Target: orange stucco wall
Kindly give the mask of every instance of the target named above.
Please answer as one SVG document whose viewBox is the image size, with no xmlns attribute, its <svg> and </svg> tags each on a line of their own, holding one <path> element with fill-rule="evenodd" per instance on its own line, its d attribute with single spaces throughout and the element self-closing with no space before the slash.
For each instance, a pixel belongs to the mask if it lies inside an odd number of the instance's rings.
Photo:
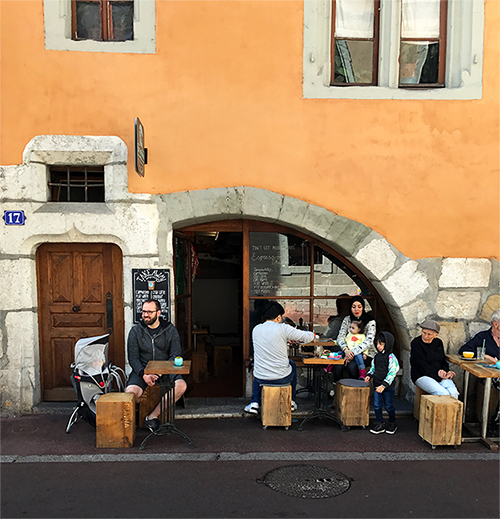
<svg viewBox="0 0 500 519">
<path fill-rule="evenodd" d="M 308 100 L 302 98 L 302 59 L 303 5 L 301 0 L 157 1 L 157 54 L 147 55 L 50 51 L 44 49 L 43 0 L 0 0 L 2 45 L 1 110 L 2 125 L 1 164 L 20 164 L 23 150 L 30 139 L 39 134 L 118 135 L 132 149 L 134 116 L 139 116 L 145 126 L 149 160 L 144 180 L 136 176 L 129 156 L 129 187 L 132 192 L 164 193 L 224 186 L 248 185 L 283 193 L 321 206 L 373 228 L 411 258 L 438 256 L 467 257 L 499 257 L 499 1 L 487 0 L 486 5 L 483 99 L 474 101 Z"/>
</svg>

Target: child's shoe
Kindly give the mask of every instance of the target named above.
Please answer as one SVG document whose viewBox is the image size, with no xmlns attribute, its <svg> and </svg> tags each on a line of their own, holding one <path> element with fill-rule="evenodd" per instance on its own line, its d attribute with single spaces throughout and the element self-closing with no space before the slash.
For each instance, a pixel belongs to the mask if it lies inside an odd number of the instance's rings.
<svg viewBox="0 0 500 519">
<path fill-rule="evenodd" d="M 370 432 L 374 434 L 380 434 L 386 432 L 386 429 L 384 423 L 379 423 L 377 422 L 371 429 L 370 427 Z"/>
<path fill-rule="evenodd" d="M 359 369 L 359 379 L 364 380 L 366 376 L 366 369 Z"/>
<path fill-rule="evenodd" d="M 388 434 L 393 434 L 396 432 L 397 428 L 397 427 L 396 423 L 391 422 L 388 426 L 385 431 Z"/>
</svg>

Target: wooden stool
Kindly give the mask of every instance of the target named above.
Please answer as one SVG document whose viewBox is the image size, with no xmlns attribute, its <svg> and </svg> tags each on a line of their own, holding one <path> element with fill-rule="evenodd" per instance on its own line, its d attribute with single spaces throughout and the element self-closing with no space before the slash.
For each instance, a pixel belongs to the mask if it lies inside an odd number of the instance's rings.
<svg viewBox="0 0 500 519">
<path fill-rule="evenodd" d="M 265 429 L 269 426 L 284 426 L 287 431 L 291 423 L 291 401 L 292 389 L 290 385 L 282 386 L 272 386 L 262 385 L 262 405 L 261 416 L 263 429 Z"/>
<path fill-rule="evenodd" d="M 414 401 L 414 414 L 413 412 L 414 417 L 418 422 L 420 418 L 420 413 L 421 399 L 422 395 L 428 395 L 428 393 L 422 390 L 420 387 L 416 386 Z"/>
<path fill-rule="evenodd" d="M 207 382 L 208 378 L 208 357 L 205 351 L 192 352 L 192 375 L 195 383 L 203 383 Z"/>
<path fill-rule="evenodd" d="M 431 395 L 422 395 L 421 401 L 420 412 L 419 435 L 426 441 L 431 444 L 433 450 L 436 445 L 452 445 L 459 446 L 462 442 L 462 423 L 463 403 L 451 396 Z"/>
<path fill-rule="evenodd" d="M 144 420 L 149 414 L 158 404 L 160 400 L 160 387 L 157 385 L 153 386 L 147 386 L 141 396 L 139 404 L 139 416 L 138 427 L 140 428 L 144 427 Z"/>
<path fill-rule="evenodd" d="M 369 425 L 369 407 L 370 385 L 361 380 L 351 379 L 342 379 L 336 383 L 335 396 L 335 402 L 336 414 L 344 426 L 348 427 L 353 426 L 361 426 L 365 427 Z"/>
<path fill-rule="evenodd" d="M 221 377 L 230 376 L 232 372 L 232 346 L 224 346 L 214 346 L 214 375 L 217 377 Z"/>
<path fill-rule="evenodd" d="M 135 425 L 135 396 L 131 393 L 108 393 L 99 397 L 96 406 L 96 444 L 97 448 L 117 448 L 132 447 L 135 439 L 136 430 Z"/>
</svg>

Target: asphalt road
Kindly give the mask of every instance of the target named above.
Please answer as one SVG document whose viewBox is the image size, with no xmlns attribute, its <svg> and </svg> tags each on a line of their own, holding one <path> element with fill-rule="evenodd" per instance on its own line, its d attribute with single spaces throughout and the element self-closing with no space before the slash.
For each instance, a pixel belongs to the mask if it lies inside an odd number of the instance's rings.
<svg viewBox="0 0 500 519">
<path fill-rule="evenodd" d="M 2 468 L 1 514 L 3 518 L 134 517 L 244 518 L 249 517 L 320 517 L 367 518 L 412 517 L 495 518 L 499 517 L 499 460 L 427 460 L 403 459 L 363 461 L 340 459 L 331 461 L 313 460 L 275 460 L 259 461 L 247 455 L 240 460 L 186 461 L 150 461 L 3 463 Z M 277 467 L 296 464 L 328 467 L 346 476 L 352 482 L 349 490 L 339 496 L 321 499 L 291 497 L 278 492 L 257 481 Z"/>
</svg>

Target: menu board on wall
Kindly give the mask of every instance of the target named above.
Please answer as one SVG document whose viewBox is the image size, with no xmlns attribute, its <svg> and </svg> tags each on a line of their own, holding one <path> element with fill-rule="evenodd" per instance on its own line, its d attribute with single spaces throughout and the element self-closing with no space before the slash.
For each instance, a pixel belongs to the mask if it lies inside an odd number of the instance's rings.
<svg viewBox="0 0 500 519">
<path fill-rule="evenodd" d="M 170 316 L 170 271 L 167 269 L 132 269 L 133 287 L 134 323 L 138 323 L 142 316 L 142 306 L 145 301 L 149 299 L 155 299 L 160 302 L 163 318 L 169 320 Z"/>
<path fill-rule="evenodd" d="M 249 248 L 250 296 L 275 296 L 280 288 L 281 270 L 281 249 L 279 241 L 279 235 L 276 233 L 268 233 L 250 232 Z"/>
</svg>

